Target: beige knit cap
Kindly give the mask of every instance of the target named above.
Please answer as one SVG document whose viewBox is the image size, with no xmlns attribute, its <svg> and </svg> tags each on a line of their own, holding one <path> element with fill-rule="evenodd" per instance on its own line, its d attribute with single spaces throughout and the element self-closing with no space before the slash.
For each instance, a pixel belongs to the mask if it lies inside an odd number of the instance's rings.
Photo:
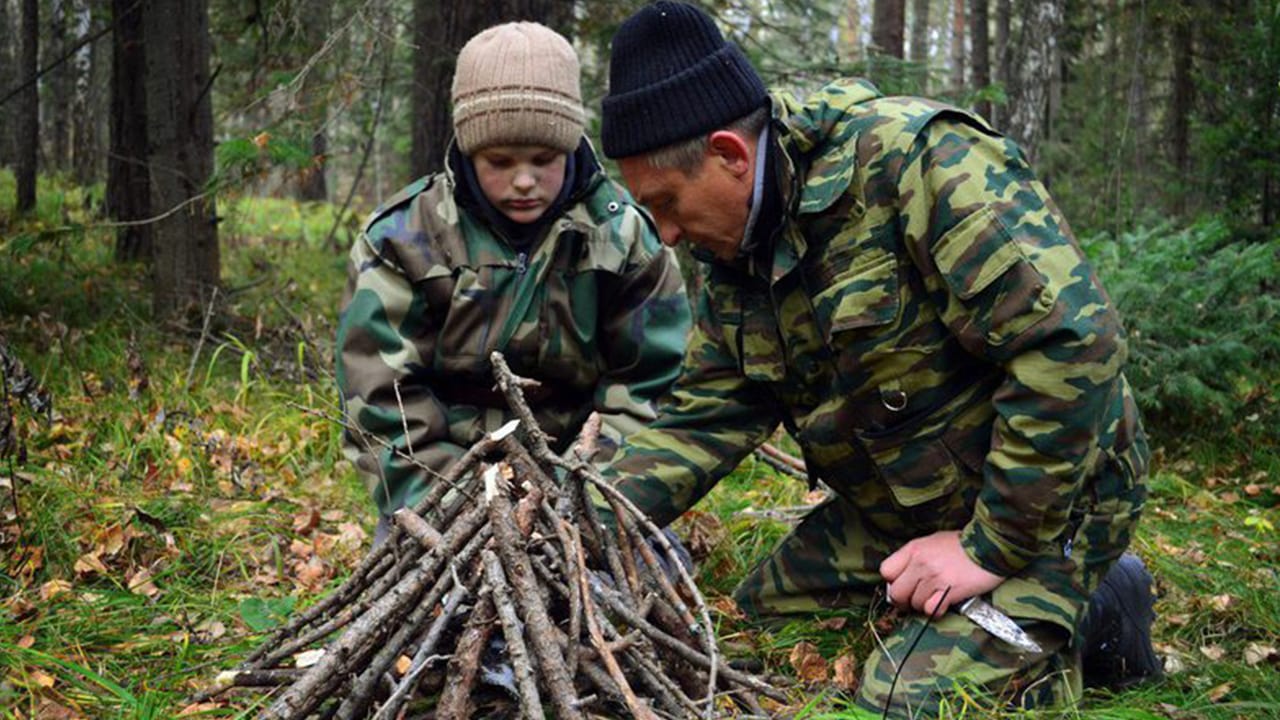
<svg viewBox="0 0 1280 720">
<path fill-rule="evenodd" d="M 585 119 L 580 92 L 578 59 L 574 50 L 564 37 L 547 27 L 533 22 L 513 22 L 495 26 L 481 32 L 468 41 L 459 54 L 452 89 L 454 131 L 461 151 L 468 155 L 485 147 L 500 144 L 530 144 L 550 147 L 569 153 L 577 148 L 584 130 Z"/>
</svg>

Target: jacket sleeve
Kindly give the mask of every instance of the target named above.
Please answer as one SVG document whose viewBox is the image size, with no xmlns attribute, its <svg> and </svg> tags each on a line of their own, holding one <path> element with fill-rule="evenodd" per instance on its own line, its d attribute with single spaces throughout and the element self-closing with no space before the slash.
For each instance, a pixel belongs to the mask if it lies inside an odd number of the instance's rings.
<svg viewBox="0 0 1280 720">
<path fill-rule="evenodd" d="M 705 290 L 700 297 L 683 369 L 671 395 L 660 404 L 658 418 L 649 428 L 628 438 L 621 452 L 604 472 L 623 493 L 660 525 L 667 525 L 702 498 L 723 477 L 735 469 L 742 460 L 770 436 L 780 422 L 774 405 L 763 389 L 747 380 L 741 373 L 737 362 L 725 345 L 721 329 L 709 309 Z"/>
<path fill-rule="evenodd" d="M 668 392 L 678 376 L 691 324 L 689 302 L 674 253 L 662 246 L 648 224 L 637 214 L 622 223 L 620 232 L 630 249 L 623 272 L 601 312 L 601 353 L 605 367 L 594 392 L 593 407 L 602 416 L 605 432 L 616 446 L 624 438 L 643 428 L 655 418 L 657 401 Z"/>
<path fill-rule="evenodd" d="M 1016 573 L 1063 534 L 1084 480 L 1098 463 L 1098 442 L 1108 411 L 1124 388 L 1120 368 L 1127 354 L 1118 316 L 1056 206 L 1013 143 L 959 112 L 945 112 L 927 124 L 907 150 L 898 189 L 905 241 L 943 320 L 967 351 L 1002 367 L 1006 377 L 993 396 L 996 417 L 983 469 L 984 479 L 972 519 L 962 531 L 962 543 L 970 557 L 987 570 L 1005 576 Z"/>
<path fill-rule="evenodd" d="M 465 449 L 449 441 L 445 408 L 421 379 L 422 356 L 430 351 L 423 341 L 434 333 L 419 297 L 391 254 L 379 252 L 379 242 L 363 232 L 350 251 L 347 284 L 337 332 L 337 378 L 346 420 L 342 447 L 384 515 L 414 503 L 424 494 L 432 476 L 462 454 Z"/>
</svg>

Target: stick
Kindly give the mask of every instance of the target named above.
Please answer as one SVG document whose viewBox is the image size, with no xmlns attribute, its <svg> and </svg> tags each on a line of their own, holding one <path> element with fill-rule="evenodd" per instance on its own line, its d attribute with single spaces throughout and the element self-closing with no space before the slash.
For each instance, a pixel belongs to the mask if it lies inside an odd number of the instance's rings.
<svg viewBox="0 0 1280 720">
<path fill-rule="evenodd" d="M 501 564 L 494 552 L 487 549 L 482 552 L 482 560 L 485 570 L 485 574 L 493 593 L 493 599 L 507 644 L 508 655 L 516 677 L 521 699 L 522 713 L 525 717 L 534 718 L 541 717 L 541 701 L 532 671 L 532 663 L 525 645 L 520 625 Z"/>
</svg>

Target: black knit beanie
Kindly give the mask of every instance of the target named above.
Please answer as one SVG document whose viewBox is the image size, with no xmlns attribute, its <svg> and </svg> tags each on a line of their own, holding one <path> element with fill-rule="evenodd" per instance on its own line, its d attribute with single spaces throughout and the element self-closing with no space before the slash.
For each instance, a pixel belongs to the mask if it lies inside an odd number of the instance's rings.
<svg viewBox="0 0 1280 720">
<path fill-rule="evenodd" d="M 602 138 L 604 154 L 610 158 L 626 157 L 651 151 L 713 131 L 761 107 L 767 100 L 767 89 L 749 61 L 737 46 L 725 40 L 711 18 L 694 5 L 663 0 L 644 7 L 622 24 L 613 39 L 610 66 L 610 88 L 602 106 Z"/>
</svg>

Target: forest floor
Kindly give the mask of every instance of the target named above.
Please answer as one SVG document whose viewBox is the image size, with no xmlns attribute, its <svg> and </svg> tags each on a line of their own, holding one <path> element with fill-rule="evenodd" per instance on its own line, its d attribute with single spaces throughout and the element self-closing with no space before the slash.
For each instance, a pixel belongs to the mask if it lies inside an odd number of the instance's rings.
<svg viewBox="0 0 1280 720">
<path fill-rule="evenodd" d="M 243 694 L 190 706 L 187 697 L 243 658 L 284 618 L 335 588 L 369 547 L 373 519 L 369 504 L 339 446 L 339 412 L 331 369 L 334 322 L 344 279 L 349 223 L 327 244 L 332 208 L 246 198 L 219 206 L 227 320 L 204 335 L 151 324 L 149 282 L 141 268 L 113 264 L 111 230 L 83 228 L 86 195 L 75 187 L 42 193 L 36 215 L 15 221 L 10 210 L 12 191 L 0 182 L 0 336 L 52 398 L 52 414 L 38 413 L 9 399 L 20 448 L 0 461 L 0 718 L 86 718 L 253 717 L 262 694 Z M 1090 691 L 1073 710 L 1021 712 L 993 707 L 978 694 L 959 694 L 946 717 L 1211 718 L 1280 717 L 1280 433 L 1272 431 L 1183 440 L 1158 447 L 1152 467 L 1151 497 L 1134 545 L 1156 577 L 1159 594 L 1155 640 L 1169 672 L 1163 680 L 1117 694 Z M 697 579 L 716 609 L 722 645 L 731 656 L 759 658 L 766 674 L 785 677 L 796 701 L 778 713 L 805 718 L 847 718 L 846 677 L 875 640 L 865 616 L 853 611 L 762 629 L 737 620 L 727 596 L 735 583 L 790 527 L 781 509 L 813 503 L 805 485 L 751 459 L 723 483 L 676 527 L 699 558 Z"/>
</svg>

